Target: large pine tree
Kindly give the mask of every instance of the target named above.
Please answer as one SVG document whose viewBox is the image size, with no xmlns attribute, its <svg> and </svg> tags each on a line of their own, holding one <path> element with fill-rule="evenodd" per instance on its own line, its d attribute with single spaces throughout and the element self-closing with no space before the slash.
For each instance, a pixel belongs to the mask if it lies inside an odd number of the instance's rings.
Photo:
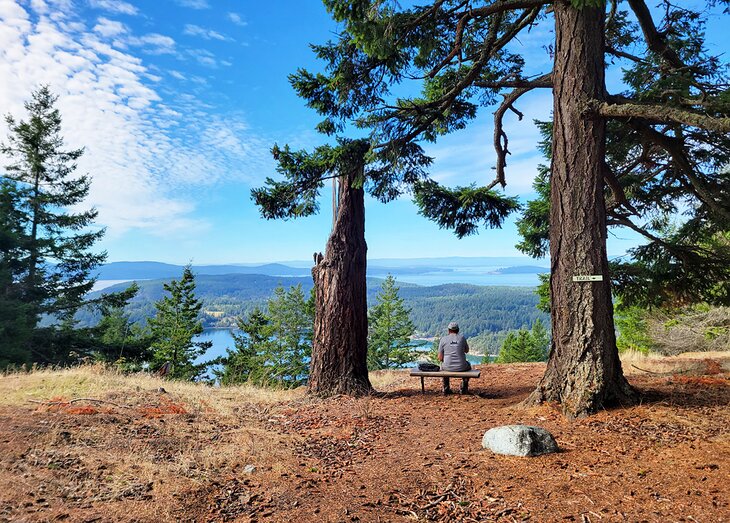
<svg viewBox="0 0 730 523">
<path fill-rule="evenodd" d="M 612 1 L 608 11 L 603 0 L 519 0 L 481 1 L 439 0 L 411 8 L 374 0 L 324 0 L 327 7 L 344 28 L 337 41 L 314 48 L 327 65 L 326 74 L 298 73 L 294 86 L 325 118 L 319 128 L 338 131 L 350 124 L 370 130 L 371 148 L 382 161 L 423 161 L 419 141 L 434 141 L 441 135 L 464 128 L 477 114 L 480 106 L 497 105 L 499 93 L 504 96 L 495 113 L 496 179 L 481 187 L 444 188 L 429 179 L 417 185 L 416 198 L 423 214 L 463 235 L 475 232 L 480 222 L 499 226 L 499 209 L 512 210 L 494 187 L 505 184 L 509 141 L 502 122 L 508 110 L 522 116 L 514 103 L 532 89 L 552 89 L 554 122 L 551 147 L 549 226 L 553 342 L 546 373 L 530 401 L 557 401 L 569 416 L 586 415 L 610 403 L 629 403 L 637 397 L 623 375 L 616 347 L 606 246 L 607 224 L 618 220 L 629 229 L 636 225 L 629 217 L 636 209 L 626 198 L 627 181 L 643 201 L 673 202 L 687 194 L 689 205 L 701 208 L 697 218 L 727 224 L 727 177 L 716 165 L 727 157 L 728 109 L 726 65 L 703 52 L 702 14 L 666 2 L 659 28 L 644 0 L 628 0 L 629 14 Z M 533 75 L 510 44 L 536 26 L 552 19 L 556 38 L 549 48 L 553 61 L 552 70 Z M 616 122 L 639 143 L 638 152 L 627 150 L 628 161 L 617 173 L 606 159 L 607 122 Z M 604 73 L 613 60 L 620 66 L 637 64 L 645 90 L 609 95 Z M 421 96 L 397 97 L 392 87 L 415 79 L 422 87 Z M 573 276 L 600 275 L 600 281 L 575 282 Z M 661 261 L 661 251 L 649 249 L 646 255 Z M 682 258 L 687 264 L 698 263 L 691 253 Z M 708 5 L 730 4 L 727 0 L 708 1 Z M 687 44 L 689 53 L 679 52 Z"/>
<path fill-rule="evenodd" d="M 94 285 L 93 269 L 105 260 L 106 254 L 92 252 L 92 248 L 105 231 L 90 229 L 98 212 L 94 209 L 77 212 L 68 210 L 82 204 L 89 192 L 90 180 L 88 176 L 74 176 L 78 161 L 84 149 L 66 150 L 61 132 L 61 115 L 55 104 L 57 98 L 44 86 L 33 92 L 31 99 L 25 105 L 27 120 L 18 121 L 9 114 L 6 118 L 9 133 L 7 141 L 0 146 L 0 152 L 8 160 L 0 181 L 0 195 L 3 215 L 0 224 L 0 308 L 15 302 L 11 315 L 0 315 L 0 337 L 10 337 L 15 347 L 11 361 L 18 363 L 31 359 L 45 363 L 63 361 L 63 354 L 51 354 L 45 348 L 47 344 L 36 327 L 42 315 L 59 322 L 68 322 L 83 303 L 83 298 Z"/>
</svg>

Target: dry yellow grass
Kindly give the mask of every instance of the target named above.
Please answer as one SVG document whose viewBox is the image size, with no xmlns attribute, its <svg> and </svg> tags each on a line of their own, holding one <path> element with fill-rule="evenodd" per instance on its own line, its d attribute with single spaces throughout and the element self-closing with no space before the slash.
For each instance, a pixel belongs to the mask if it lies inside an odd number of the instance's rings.
<svg viewBox="0 0 730 523">
<path fill-rule="evenodd" d="M 373 371 L 369 373 L 369 378 L 372 385 L 376 391 L 384 391 L 391 390 L 400 386 L 409 381 L 408 372 L 407 370 L 381 370 L 377 371 Z"/>
<path fill-rule="evenodd" d="M 123 402 L 123 397 L 138 392 L 155 391 L 162 387 L 170 394 L 193 409 L 211 409 L 222 414 L 228 414 L 243 404 L 264 405 L 290 401 L 303 396 L 303 389 L 282 390 L 245 385 L 225 387 L 214 387 L 199 383 L 165 380 L 146 373 L 128 374 L 100 365 L 88 365 L 61 369 L 39 369 L 28 372 L 7 373 L 0 378 L 0 405 L 6 406 L 28 404 L 30 400 L 45 401 L 58 396 L 66 399 L 81 398 L 93 398 L 102 399 L 112 394 Z"/>
<path fill-rule="evenodd" d="M 276 410 L 304 399 L 304 389 L 280 390 L 251 386 L 213 387 L 203 384 L 165 380 L 146 374 L 125 374 L 100 365 L 88 365 L 64 369 L 44 369 L 0 375 L 0 407 L 6 415 L 13 416 L 13 424 L 38 426 L 26 451 L 28 462 L 45 465 L 34 471 L 33 482 L 46 484 L 50 492 L 93 492 L 94 501 L 117 503 L 144 493 L 152 487 L 160 504 L 144 504 L 136 509 L 140 520 L 149 521 L 157 520 L 172 521 L 179 518 L 179 504 L 175 500 L 184 493 L 204 492 L 211 481 L 237 474 L 248 464 L 275 474 L 294 471 L 290 462 L 290 447 L 294 439 L 269 429 L 267 420 L 280 417 Z M 55 398 L 72 399 L 93 398 L 107 403 L 79 402 L 71 407 L 93 405 L 95 415 L 78 415 L 67 409 L 58 410 L 48 401 Z M 171 405 L 183 407 L 180 413 L 156 415 L 154 409 Z M 13 481 L 13 475 L 0 473 L 0 487 Z M 68 461 L 75 464 L 69 468 L 62 464 Z M 120 520 L 129 515 L 120 513 Z"/>
<path fill-rule="evenodd" d="M 653 373 L 673 373 L 692 372 L 703 373 L 705 369 L 705 360 L 716 360 L 723 370 L 730 370 L 730 351 L 692 352 L 687 352 L 672 356 L 666 356 L 654 353 L 645 354 L 637 351 L 625 351 L 619 355 L 626 374 L 636 374 L 642 371 Z"/>
</svg>

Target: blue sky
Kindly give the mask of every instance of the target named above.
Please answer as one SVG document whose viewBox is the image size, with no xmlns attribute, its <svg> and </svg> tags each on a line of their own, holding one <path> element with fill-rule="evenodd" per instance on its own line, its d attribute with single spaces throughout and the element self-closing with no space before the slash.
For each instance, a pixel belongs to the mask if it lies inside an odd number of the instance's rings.
<svg viewBox="0 0 730 523">
<path fill-rule="evenodd" d="M 0 101 L 0 111 L 23 117 L 22 104 L 33 87 L 46 82 L 59 97 L 67 145 L 87 148 L 79 168 L 94 178 L 89 202 L 99 210 L 99 223 L 108 229 L 100 248 L 108 250 L 109 260 L 155 260 L 174 263 L 225 263 L 309 259 L 314 251 L 323 251 L 331 223 L 328 189 L 324 194 L 321 215 L 296 221 L 272 222 L 261 219 L 249 196 L 250 189 L 276 173 L 268 150 L 275 143 L 304 147 L 316 146 L 322 140 L 312 130 L 319 118 L 296 97 L 286 78 L 299 67 L 317 68 L 308 44 L 325 42 L 337 29 L 318 0 L 235 1 L 209 0 L 0 0 Z M 420 216 L 407 197 L 387 205 L 367 200 L 366 232 L 370 258 L 518 255 L 516 230 L 511 219 L 502 230 L 483 230 L 479 235 L 460 240 Z M 492 113 L 487 108 L 467 130 L 447 137 L 427 149 L 435 159 L 432 176 L 447 185 L 490 182 L 493 176 Z M 535 148 L 538 135 L 531 119 L 548 117 L 552 99 L 548 92 L 534 92 L 518 103 L 526 117 L 524 121 L 508 120 L 512 155 L 509 159 L 507 193 L 529 198 L 536 165 L 542 160 Z M 524 36 L 517 45 L 535 71 L 549 71 L 550 61 L 542 45 L 551 38 L 547 26 Z M 617 232 L 609 240 L 609 254 L 620 254 L 637 242 L 636 234 Z M 710 31 L 719 34 L 720 19 L 715 19 Z M 7 134 L 3 122 L 0 126 L 0 136 Z M 615 87 L 617 76 L 608 79 Z"/>
</svg>

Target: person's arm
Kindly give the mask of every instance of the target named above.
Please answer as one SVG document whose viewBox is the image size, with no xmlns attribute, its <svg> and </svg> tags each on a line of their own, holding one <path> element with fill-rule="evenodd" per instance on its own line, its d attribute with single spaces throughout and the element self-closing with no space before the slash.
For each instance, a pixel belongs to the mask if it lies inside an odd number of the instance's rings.
<svg viewBox="0 0 730 523">
<path fill-rule="evenodd" d="M 464 336 L 464 353 L 469 353 L 469 347 L 466 339 Z"/>
<path fill-rule="evenodd" d="M 444 360 L 444 348 L 443 341 L 440 341 L 439 345 L 438 354 L 438 360 L 441 362 L 445 361 Z"/>
</svg>

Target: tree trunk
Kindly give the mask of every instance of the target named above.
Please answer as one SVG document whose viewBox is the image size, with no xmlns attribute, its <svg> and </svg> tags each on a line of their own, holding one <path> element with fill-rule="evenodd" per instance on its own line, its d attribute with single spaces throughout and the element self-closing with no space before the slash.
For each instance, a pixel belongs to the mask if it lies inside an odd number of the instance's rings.
<svg viewBox="0 0 730 523">
<path fill-rule="evenodd" d="M 624 377 L 616 345 L 606 247 L 606 224 L 602 169 L 605 156 L 605 121 L 601 118 L 586 117 L 590 100 L 604 100 L 604 8 L 573 8 L 567 0 L 555 1 L 556 39 L 554 72 L 554 115 L 550 221 L 552 343 L 546 373 L 526 403 L 559 402 L 568 417 L 585 416 L 613 403 L 630 404 L 635 398 L 635 393 Z M 602 281 L 574 282 L 575 275 L 602 275 Z"/>
<path fill-rule="evenodd" d="M 337 394 L 362 395 L 372 391 L 367 368 L 367 333 L 366 245 L 364 233 L 364 189 L 353 187 L 353 182 L 364 166 L 359 165 L 349 173 L 339 178 L 339 201 L 336 221 L 326 247 L 325 256 L 315 254 L 315 265 L 312 271 L 316 295 L 315 302 L 315 315 L 309 383 L 309 392 L 317 395 L 326 396 Z"/>
</svg>

